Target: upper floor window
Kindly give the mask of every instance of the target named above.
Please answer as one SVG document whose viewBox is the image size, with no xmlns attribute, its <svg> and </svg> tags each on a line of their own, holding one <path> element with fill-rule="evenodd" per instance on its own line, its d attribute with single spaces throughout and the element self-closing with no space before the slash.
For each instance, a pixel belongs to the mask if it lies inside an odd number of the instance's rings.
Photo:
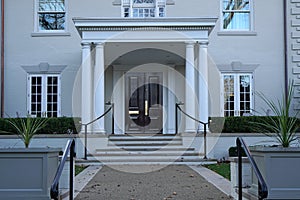
<svg viewBox="0 0 300 200">
<path fill-rule="evenodd" d="M 156 17 L 164 17 L 165 15 L 165 0 L 123 0 L 123 17 L 145 18 Z"/>
<path fill-rule="evenodd" d="M 222 0 L 222 19 L 221 23 L 223 31 L 224 30 L 251 30 L 251 4 L 250 0 Z"/>
<path fill-rule="evenodd" d="M 38 31 L 51 30 L 51 31 L 56 30 L 65 30 L 66 14 L 65 4 L 65 0 L 38 0 L 38 8 L 37 15 L 38 23 L 37 28 L 38 26 Z"/>
</svg>

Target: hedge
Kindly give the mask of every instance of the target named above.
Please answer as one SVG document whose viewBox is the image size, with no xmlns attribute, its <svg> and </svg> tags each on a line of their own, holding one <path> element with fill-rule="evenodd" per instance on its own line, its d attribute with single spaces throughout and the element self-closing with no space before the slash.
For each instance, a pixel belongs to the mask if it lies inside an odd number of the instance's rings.
<svg viewBox="0 0 300 200">
<path fill-rule="evenodd" d="M 237 157 L 238 156 L 237 147 L 235 146 L 231 147 L 228 149 L 229 156 L 232 157 Z M 242 151 L 241 150 L 242 157 L 247 157 L 245 152 L 243 148 L 241 149 Z"/>
<path fill-rule="evenodd" d="M 47 120 L 47 125 L 36 134 L 75 134 L 79 133 L 76 131 L 80 129 L 77 128 L 80 128 L 80 123 L 79 125 L 80 118 L 64 117 L 60 117 L 56 118 L 49 118 L 48 122 Z M 0 134 L 4 135 L 5 134 L 9 134 L 5 132 L 8 132 L 13 134 L 14 131 L 10 124 L 7 122 L 5 118 L 0 118 Z"/>
<path fill-rule="evenodd" d="M 270 119 L 270 117 L 266 116 L 243 116 L 239 117 L 215 117 L 211 118 L 212 121 L 210 125 L 210 130 L 211 132 L 215 132 L 230 133 L 254 133 L 261 132 L 258 128 L 253 122 L 259 122 L 261 123 Z M 300 126 L 300 120 L 298 120 L 299 128 Z"/>
<path fill-rule="evenodd" d="M 252 122 L 262 122 L 268 119 L 270 117 L 262 116 L 243 116 L 241 117 L 212 117 L 211 120 L 210 126 L 209 128 L 211 132 L 216 133 L 222 132 L 223 133 L 255 133 L 259 132 L 256 127 Z M 79 122 L 81 118 L 63 117 L 56 118 L 49 118 L 46 126 L 37 133 L 40 134 L 71 134 L 69 133 L 77 134 L 80 127 Z M 4 131 L 9 132 L 13 132 L 13 130 L 9 124 L 2 118 L 0 118 L 0 130 L 0 134 L 5 134 Z M 300 126 L 300 119 L 298 125 Z"/>
</svg>

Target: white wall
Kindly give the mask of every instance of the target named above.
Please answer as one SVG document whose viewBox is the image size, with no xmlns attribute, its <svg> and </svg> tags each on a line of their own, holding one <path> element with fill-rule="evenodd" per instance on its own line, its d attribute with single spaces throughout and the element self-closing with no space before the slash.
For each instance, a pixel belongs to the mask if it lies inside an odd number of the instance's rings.
<svg viewBox="0 0 300 200">
<path fill-rule="evenodd" d="M 99 1 L 97 0 L 87 0 L 83 2 L 80 0 L 68 0 L 68 30 L 69 36 L 53 36 L 33 37 L 34 27 L 34 0 L 8 0 L 5 5 L 5 20 L 6 18 L 5 28 L 5 113 L 11 116 L 15 116 L 17 112 L 24 116 L 27 112 L 26 87 L 26 73 L 21 66 L 28 65 L 37 65 L 42 62 L 47 62 L 51 65 L 67 65 L 66 69 L 62 72 L 61 103 L 61 114 L 64 116 L 72 116 L 72 93 L 75 76 L 81 64 L 81 39 L 72 21 L 72 17 L 120 17 L 120 6 L 114 6 L 110 0 Z M 284 81 L 283 70 L 284 70 L 283 49 L 283 22 L 282 5 L 281 0 L 266 0 L 262 1 L 254 1 L 254 35 L 221 35 L 220 30 L 219 19 L 216 25 L 210 36 L 210 41 L 208 49 L 210 59 L 209 84 L 214 86 L 211 93 L 212 104 L 210 110 L 213 117 L 221 114 L 220 92 L 220 79 L 218 70 L 218 66 L 223 65 L 229 65 L 234 61 L 238 61 L 244 64 L 248 64 L 259 65 L 254 72 L 254 90 L 262 92 L 269 96 L 276 98 L 280 96 Z M 220 0 L 191 0 L 181 1 L 177 0 L 174 5 L 167 5 L 166 9 L 167 17 L 220 17 Z M 105 51 L 106 64 L 110 64 L 117 56 L 126 52 L 126 46 L 117 48 L 112 48 L 107 44 Z M 166 47 L 164 49 L 177 52 L 184 54 L 184 48 Z M 263 105 L 259 99 L 255 98 L 255 109 L 259 110 Z M 137 44 L 143 46 L 145 44 Z"/>
</svg>

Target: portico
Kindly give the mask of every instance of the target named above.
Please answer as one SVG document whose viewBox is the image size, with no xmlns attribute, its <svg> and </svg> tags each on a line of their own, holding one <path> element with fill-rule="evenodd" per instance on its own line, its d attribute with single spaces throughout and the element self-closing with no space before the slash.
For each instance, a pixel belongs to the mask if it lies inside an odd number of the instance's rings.
<svg viewBox="0 0 300 200">
<path fill-rule="evenodd" d="M 209 117 L 208 83 L 207 49 L 209 42 L 209 35 L 215 24 L 217 18 L 160 18 L 150 19 L 128 18 L 73 18 L 74 23 L 82 39 L 81 102 L 81 117 L 82 123 L 88 123 L 105 112 L 105 101 L 115 102 L 115 133 L 122 134 L 141 127 L 150 126 L 145 132 L 157 130 L 162 133 L 175 133 L 174 111 L 175 103 L 179 101 L 184 101 L 184 110 L 189 114 L 206 123 Z M 202 129 L 195 122 L 186 118 L 181 124 L 183 132 L 196 132 Z M 90 126 L 88 132 L 109 133 L 103 118 L 94 127 Z M 155 128 L 150 125 L 157 119 L 161 120 Z M 133 95 L 144 96 L 136 101 Z M 132 129 L 128 128 L 130 119 L 133 123 Z M 132 105 L 139 100 L 136 106 Z"/>
</svg>

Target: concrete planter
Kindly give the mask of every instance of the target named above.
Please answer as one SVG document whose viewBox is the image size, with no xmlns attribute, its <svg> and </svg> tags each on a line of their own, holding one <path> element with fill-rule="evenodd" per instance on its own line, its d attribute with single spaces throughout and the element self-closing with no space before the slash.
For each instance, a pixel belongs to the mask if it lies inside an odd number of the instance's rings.
<svg viewBox="0 0 300 200">
<path fill-rule="evenodd" d="M 0 195 L 1 199 L 12 200 L 28 199 L 37 200 L 50 200 L 50 188 L 58 166 L 59 158 L 59 152 L 62 149 L 56 148 L 27 148 L 29 149 L 21 148 L 15 149 L 9 148 L 11 149 L 0 149 Z"/>
<path fill-rule="evenodd" d="M 251 165 L 248 159 L 249 158 L 243 157 L 242 160 L 242 181 L 243 179 L 242 186 L 244 188 L 248 188 L 250 187 L 252 183 L 251 178 Z M 231 178 L 231 182 L 233 187 L 236 188 L 238 187 L 238 157 L 229 157 L 230 164 Z"/>
<path fill-rule="evenodd" d="M 255 146 L 257 147 L 250 147 L 251 154 L 252 154 L 254 159 L 266 182 L 268 187 L 268 199 L 299 199 L 300 195 L 300 171 L 299 173 L 300 165 L 300 148 L 290 147 L 291 148 L 273 147 Z M 257 178 L 252 170 L 252 184 L 250 192 L 257 195 L 257 187 L 258 189 Z"/>
</svg>

